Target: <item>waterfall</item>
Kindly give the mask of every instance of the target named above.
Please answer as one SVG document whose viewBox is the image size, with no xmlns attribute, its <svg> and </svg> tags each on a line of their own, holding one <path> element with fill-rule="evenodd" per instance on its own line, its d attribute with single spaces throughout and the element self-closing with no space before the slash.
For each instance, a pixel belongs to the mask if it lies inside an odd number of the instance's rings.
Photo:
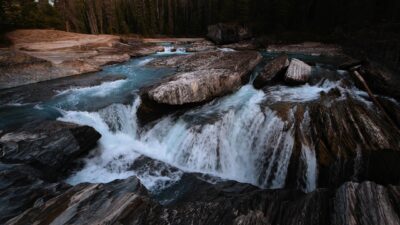
<svg viewBox="0 0 400 225">
<path fill-rule="evenodd" d="M 173 115 L 167 116 L 145 127 L 141 127 L 137 125 L 136 111 L 141 101 L 139 97 L 135 98 L 132 104 L 128 105 L 120 104 L 113 104 L 95 112 L 75 111 L 64 111 L 63 116 L 60 120 L 94 127 L 102 136 L 99 142 L 99 147 L 86 161 L 85 167 L 67 180 L 71 185 L 83 182 L 107 182 L 117 179 L 122 179 L 134 175 L 138 176 L 146 187 L 151 190 L 163 188 L 180 179 L 183 171 L 210 174 L 218 177 L 255 185 L 264 188 L 284 188 L 295 140 L 296 103 L 318 100 L 322 91 L 327 92 L 333 88 L 337 88 L 342 92 L 350 94 L 355 92 L 340 87 L 340 82 L 325 81 L 317 85 L 311 85 L 307 84 L 295 87 L 289 87 L 281 85 L 272 86 L 263 90 L 256 90 L 250 85 L 245 85 L 234 94 L 220 98 L 202 106 L 188 111 L 180 115 Z M 307 192 L 313 191 L 317 186 L 317 176 L 318 172 L 316 155 L 314 147 L 310 140 L 301 140 L 302 145 L 300 159 L 304 168 L 302 177 L 304 186 L 300 187 Z M 148 172 L 136 169 L 134 165 L 143 155 L 155 161 L 164 166 L 145 165 L 149 168 Z M 299 128 L 305 137 L 310 137 L 310 119 L 306 108 Z M 272 108 L 274 104 L 292 104 L 288 109 L 284 117 Z M 75 90 L 78 95 L 83 92 L 97 95 L 101 89 L 94 87 L 94 90 L 87 89 Z"/>
<path fill-rule="evenodd" d="M 136 110 L 141 100 L 137 97 L 132 105 L 114 104 L 97 112 L 66 111 L 60 120 L 92 126 L 102 134 L 99 147 L 95 155 L 87 159 L 85 167 L 70 178 L 68 182 L 74 184 L 82 182 L 108 182 L 114 179 L 120 179 L 137 174 L 130 169 L 135 160 L 142 155 L 170 164 L 185 171 L 206 173 L 221 177 L 264 187 L 277 188 L 283 187 L 293 146 L 292 131 L 286 129 L 287 123 L 278 118 L 272 110 L 263 111 L 259 105 L 265 97 L 264 92 L 255 90 L 251 85 L 246 85 L 234 94 L 208 104 L 198 109 L 189 111 L 179 118 L 166 117 L 157 122 L 154 126 L 141 129 L 137 126 Z M 175 173 L 156 179 L 170 180 L 179 178 Z M 143 183 L 151 189 L 154 182 L 152 178 L 151 182 Z"/>
</svg>

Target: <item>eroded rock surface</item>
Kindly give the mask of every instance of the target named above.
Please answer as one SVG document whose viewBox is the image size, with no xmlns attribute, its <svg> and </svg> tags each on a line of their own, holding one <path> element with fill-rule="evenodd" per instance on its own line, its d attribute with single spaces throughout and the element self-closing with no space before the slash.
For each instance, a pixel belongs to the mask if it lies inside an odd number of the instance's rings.
<svg viewBox="0 0 400 225">
<path fill-rule="evenodd" d="M 50 183 L 43 180 L 43 174 L 34 168 L 26 165 L 18 164 L 6 164 L 0 163 L 0 223 L 3 224 L 8 220 L 23 213 L 27 209 L 31 208 L 35 205 L 39 205 L 43 204 L 48 200 L 62 193 L 70 187 L 70 186 L 63 183 Z"/>
<path fill-rule="evenodd" d="M 28 224 L 122 224 L 144 224 L 152 219 L 148 217 L 157 205 L 147 197 L 147 191 L 142 185 L 137 178 L 133 177 L 125 180 L 119 180 L 106 184 L 80 184 L 69 189 L 62 194 L 49 200 L 43 204 L 32 207 L 6 223 L 7 225 Z"/>
<path fill-rule="evenodd" d="M 133 56 L 137 57 L 154 53 L 162 49 L 160 46 L 145 44 L 139 41 L 136 45 L 124 44 L 119 36 L 109 35 L 91 35 L 71 33 L 53 30 L 17 30 L 6 35 L 13 43 L 12 49 L 4 50 L 0 53 L 0 89 L 14 87 L 64 77 L 97 71 L 101 70 L 101 67 L 106 65 L 128 61 Z"/>
<path fill-rule="evenodd" d="M 83 126 L 57 121 L 49 121 L 38 124 L 31 124 L 4 134 L 0 137 L 0 153 L 1 151 L 0 161 L 7 163 L 21 163 L 30 165 L 40 170 L 50 179 L 56 179 L 64 175 L 69 170 L 79 157 L 86 154 L 97 145 L 97 140 L 102 136 L 95 130 L 88 126 Z"/>
</svg>

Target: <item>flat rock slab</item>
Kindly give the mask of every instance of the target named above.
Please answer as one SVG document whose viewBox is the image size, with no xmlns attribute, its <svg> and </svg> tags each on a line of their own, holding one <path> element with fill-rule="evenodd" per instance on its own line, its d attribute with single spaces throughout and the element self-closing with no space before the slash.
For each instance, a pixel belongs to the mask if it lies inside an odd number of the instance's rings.
<svg viewBox="0 0 400 225">
<path fill-rule="evenodd" d="M 70 76 L 99 71 L 103 66 L 127 61 L 132 57 L 137 57 L 152 54 L 162 50 L 162 47 L 149 43 L 143 43 L 138 37 L 134 45 L 127 44 L 123 43 L 121 37 L 113 35 L 93 35 L 81 34 L 52 30 L 17 30 L 7 34 L 7 36 L 13 44 L 12 48 L 0 51 L 0 89 L 8 88 Z"/>
<path fill-rule="evenodd" d="M 281 44 L 269 45 L 267 49 L 265 49 L 269 52 L 278 53 L 296 54 L 315 55 L 336 56 L 341 56 L 343 55 L 343 51 L 340 46 L 330 44 L 326 44 L 315 42 L 303 42 L 305 43 L 286 45 L 288 44 Z"/>
</svg>

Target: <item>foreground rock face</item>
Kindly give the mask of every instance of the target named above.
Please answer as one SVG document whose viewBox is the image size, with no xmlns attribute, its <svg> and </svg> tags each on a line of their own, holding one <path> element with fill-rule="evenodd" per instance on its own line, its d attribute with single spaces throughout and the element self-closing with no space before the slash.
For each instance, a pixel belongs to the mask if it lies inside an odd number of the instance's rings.
<svg viewBox="0 0 400 225">
<path fill-rule="evenodd" d="M 232 92 L 238 89 L 242 84 L 248 80 L 248 75 L 262 59 L 261 55 L 256 52 L 223 52 L 217 51 L 213 52 L 204 52 L 191 55 L 171 57 L 166 59 L 156 60 L 147 65 L 157 67 L 170 67 L 175 68 L 179 73 L 157 84 L 142 91 L 142 103 L 138 110 L 138 114 L 140 121 L 149 121 L 158 117 L 160 111 L 167 112 L 186 105 L 190 105 L 199 104 L 205 102 Z"/>
<path fill-rule="evenodd" d="M 91 35 L 71 33 L 53 30 L 17 30 L 6 35 L 12 41 L 13 45 L 11 49 L 0 52 L 0 89 L 13 87 L 69 76 L 98 71 L 105 65 L 127 61 L 133 56 L 141 56 L 151 54 L 160 50 L 160 46 L 145 44 L 139 41 L 134 45 L 124 44 L 119 36 L 107 35 Z"/>
<path fill-rule="evenodd" d="M 278 77 L 280 74 L 286 70 L 289 65 L 289 60 L 287 55 L 281 55 L 271 61 L 265 66 L 263 70 L 256 78 L 254 82 L 254 86 L 259 89 L 266 85 L 269 81 L 270 82 Z"/>
<path fill-rule="evenodd" d="M 145 224 L 146 221 L 153 219 L 148 216 L 158 205 L 148 198 L 147 191 L 142 185 L 137 178 L 133 177 L 122 181 L 117 181 L 107 184 L 81 184 L 71 188 L 62 194 L 56 197 L 51 199 L 44 204 L 35 206 L 7 222 L 6 224 L 12 225 L 23 224 L 102 224 Z"/>
<path fill-rule="evenodd" d="M 252 36 L 251 32 L 248 27 L 243 26 L 238 24 L 228 24 L 221 23 L 213 25 L 212 25 L 208 27 L 208 32 L 207 37 L 217 44 L 221 45 L 224 44 L 228 44 L 237 42 L 245 40 L 251 38 Z"/>
<path fill-rule="evenodd" d="M 53 192 L 56 196 L 46 195 L 37 203 L 27 207 L 25 211 L 8 220 L 5 224 L 11 225 L 34 224 L 113 224 L 136 225 L 143 224 L 156 225 L 173 224 L 184 225 L 189 224 L 200 225 L 204 224 L 217 225 L 239 224 L 244 225 L 262 224 L 277 225 L 295 225 L 299 224 L 316 225 L 324 224 L 335 225 L 350 224 L 355 225 L 384 224 L 394 225 L 399 223 L 399 213 L 397 209 L 400 198 L 399 186 L 381 186 L 371 182 L 357 183 L 345 183 L 338 189 L 319 189 L 311 193 L 307 194 L 294 190 L 262 190 L 250 185 L 227 181 L 218 182 L 214 184 L 207 183 L 196 175 L 188 174 L 183 177 L 183 184 L 190 185 L 190 188 L 180 188 L 178 192 L 173 192 L 176 197 L 175 201 L 162 205 L 151 199 L 148 193 L 136 178 L 132 177 L 125 180 L 120 180 L 107 184 L 82 184 L 66 189 L 58 188 L 64 193 Z M 182 187 L 182 183 L 178 182 L 177 186 Z"/>
<path fill-rule="evenodd" d="M 0 223 L 3 224 L 8 220 L 23 213 L 25 210 L 34 206 L 42 204 L 48 200 L 62 193 L 71 186 L 61 183 L 50 183 L 42 180 L 43 174 L 39 171 L 29 166 L 20 164 L 6 164 L 0 163 Z"/>
<path fill-rule="evenodd" d="M 284 78 L 285 82 L 289 83 L 290 84 L 303 84 L 307 82 L 310 78 L 312 69 L 311 66 L 310 66 L 303 62 L 297 59 L 291 59 L 290 63 Z"/>
<path fill-rule="evenodd" d="M 101 136 L 97 131 L 90 127 L 55 121 L 50 121 L 21 128 L 5 134 L 0 137 L 0 153 L 1 151 L 0 161 L 7 163 L 21 163 L 30 165 L 42 171 L 45 176 L 49 179 L 56 179 L 67 172 L 79 157 L 86 154 L 97 145 L 97 141 Z"/>
</svg>

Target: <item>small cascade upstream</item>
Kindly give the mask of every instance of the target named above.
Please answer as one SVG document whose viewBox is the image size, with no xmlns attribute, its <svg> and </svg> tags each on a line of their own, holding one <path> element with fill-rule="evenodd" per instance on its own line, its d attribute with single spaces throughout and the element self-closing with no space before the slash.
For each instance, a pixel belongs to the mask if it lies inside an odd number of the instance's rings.
<svg viewBox="0 0 400 225">
<path fill-rule="evenodd" d="M 164 45 L 164 49 L 163 52 L 159 52 L 157 53 L 162 55 L 166 54 L 164 55 L 177 54 L 186 54 L 186 48 L 184 47 L 179 47 L 171 45 L 166 45 L 165 47 Z"/>
</svg>

